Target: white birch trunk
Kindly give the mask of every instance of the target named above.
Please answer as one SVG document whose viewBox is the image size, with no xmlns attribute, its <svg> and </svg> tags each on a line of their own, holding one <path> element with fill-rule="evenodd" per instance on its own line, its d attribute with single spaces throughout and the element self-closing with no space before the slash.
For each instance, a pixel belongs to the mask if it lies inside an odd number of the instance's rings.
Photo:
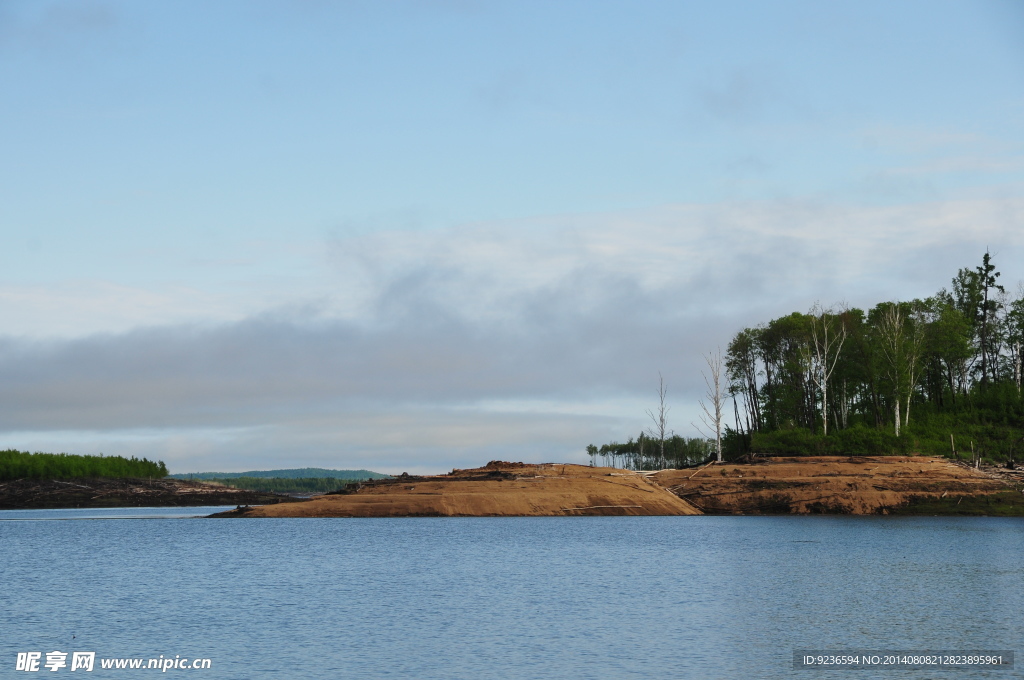
<svg viewBox="0 0 1024 680">
<path fill-rule="evenodd" d="M 845 305 L 840 305 L 838 313 L 832 308 L 825 309 L 817 302 L 810 311 L 814 355 L 811 370 L 812 379 L 821 392 L 823 434 L 827 436 L 828 430 L 827 396 L 828 383 L 835 368 L 847 334 L 843 320 L 839 315 L 845 311 Z"/>
<path fill-rule="evenodd" d="M 1019 398 L 1021 395 L 1022 362 L 1021 350 L 1022 346 L 1019 341 L 1015 343 L 1015 380 Z"/>
<path fill-rule="evenodd" d="M 827 436 L 828 425 L 827 408 L 827 379 L 823 379 L 821 391 L 822 393 L 822 408 L 823 430 L 823 435 Z"/>
</svg>

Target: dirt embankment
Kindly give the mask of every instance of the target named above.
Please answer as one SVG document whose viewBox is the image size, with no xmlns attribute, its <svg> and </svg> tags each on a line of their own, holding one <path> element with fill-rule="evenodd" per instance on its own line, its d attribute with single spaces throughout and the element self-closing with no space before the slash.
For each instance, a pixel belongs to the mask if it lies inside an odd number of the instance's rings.
<svg viewBox="0 0 1024 680">
<path fill-rule="evenodd" d="M 271 493 L 248 491 L 194 481 L 171 479 L 144 479 L 83 478 L 58 480 L 46 479 L 23 479 L 0 482 L 0 509 L 94 508 L 113 507 L 145 507 L 288 503 L 297 500 L 290 497 Z"/>
<path fill-rule="evenodd" d="M 354 484 L 339 492 L 288 505 L 243 507 L 217 516 L 230 517 L 352 517 L 660 515 L 731 514 L 995 514 L 1024 515 L 1024 476 L 1019 471 L 975 470 L 939 457 L 801 457 L 797 458 L 756 458 L 743 463 L 715 464 L 695 469 L 646 473 L 572 465 L 491 462 L 485 467 L 435 476 L 403 476 Z"/>
<path fill-rule="evenodd" d="M 329 494 L 298 503 L 238 509 L 220 516 L 267 517 L 400 517 L 423 516 L 570 516 L 593 515 L 693 515 L 701 513 L 690 504 L 638 473 L 610 468 L 598 468 L 568 464 L 525 464 L 494 461 L 483 468 L 460 470 L 437 476 L 402 476 L 384 480 L 374 480 L 351 486 L 342 493 Z"/>
<path fill-rule="evenodd" d="M 827 457 L 757 458 L 743 464 L 716 464 L 689 470 L 666 470 L 650 475 L 658 484 L 709 514 L 785 514 L 789 513 L 882 514 L 920 510 L 921 514 L 965 514 L 968 507 L 981 507 L 977 514 L 1001 514 L 983 511 L 987 501 L 997 498 L 1005 499 L 1018 510 L 1009 509 L 1016 515 L 1024 504 L 1024 497 L 1016 490 L 1007 472 L 978 471 L 942 458 L 907 456 L 887 457 Z"/>
</svg>

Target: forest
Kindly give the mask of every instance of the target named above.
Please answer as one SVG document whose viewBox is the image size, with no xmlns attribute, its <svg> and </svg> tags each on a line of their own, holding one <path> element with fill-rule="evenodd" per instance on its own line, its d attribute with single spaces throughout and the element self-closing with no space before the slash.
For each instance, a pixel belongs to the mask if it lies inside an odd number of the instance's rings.
<svg viewBox="0 0 1024 680">
<path fill-rule="evenodd" d="M 356 470 L 341 470 L 318 468 L 294 468 L 292 469 L 257 470 L 241 472 L 211 472 L 179 473 L 168 475 L 172 478 L 193 480 L 214 480 L 233 479 L 245 477 L 257 479 L 261 478 L 292 479 L 298 478 L 309 479 L 315 478 L 319 479 L 328 478 L 342 479 L 346 481 L 385 478 L 389 475 L 362 469 Z"/>
<path fill-rule="evenodd" d="M 147 459 L 127 458 L 116 456 L 31 453 L 10 449 L 0 452 L 0 481 L 29 478 L 34 479 L 59 479 L 93 477 L 128 478 L 163 478 L 169 473 L 163 461 L 153 462 Z"/>
<path fill-rule="evenodd" d="M 1020 457 L 1024 430 L 1024 403 L 1021 398 L 1022 346 L 1024 339 L 1024 289 L 1009 295 L 1000 281 L 1001 274 L 986 251 L 979 266 L 959 269 L 947 287 L 924 299 L 882 302 L 866 311 L 839 305 L 827 309 L 817 305 L 805 314 L 797 312 L 738 332 L 726 348 L 725 365 L 734 423 L 725 431 L 729 452 L 845 454 L 918 453 L 987 458 L 996 463 Z"/>
<path fill-rule="evenodd" d="M 214 483 L 229 487 L 254 491 L 288 494 L 302 494 L 325 493 L 339 489 L 351 482 L 360 481 L 365 478 L 311 477 L 282 478 L 272 477 L 256 477 L 240 476 L 236 477 L 220 478 L 212 477 L 202 479 L 208 483 Z"/>
<path fill-rule="evenodd" d="M 1021 390 L 1024 331 L 1024 285 L 1008 294 L 989 252 L 984 253 L 979 266 L 960 268 L 947 287 L 924 299 L 880 302 L 866 311 L 841 304 L 827 307 L 817 304 L 806 313 L 797 312 L 740 330 L 730 341 L 722 358 L 724 413 L 719 422 L 725 455 L 732 458 L 749 453 L 785 455 L 868 455 L 916 453 L 1011 464 L 1024 456 L 1024 403 Z M 711 455 L 715 441 L 664 439 L 666 456 L 638 455 L 640 451 L 661 450 L 657 427 L 626 443 L 587 448 L 592 460 L 616 456 L 634 470 L 691 464 Z"/>
</svg>

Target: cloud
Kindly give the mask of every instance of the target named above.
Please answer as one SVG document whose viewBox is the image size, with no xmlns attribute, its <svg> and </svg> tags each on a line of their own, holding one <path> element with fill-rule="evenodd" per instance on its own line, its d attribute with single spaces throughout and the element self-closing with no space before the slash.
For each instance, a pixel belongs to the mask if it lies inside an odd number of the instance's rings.
<svg viewBox="0 0 1024 680">
<path fill-rule="evenodd" d="M 11 446 L 56 446 L 64 442 L 152 457 L 163 451 L 175 469 L 245 468 L 338 461 L 357 467 L 436 469 L 482 462 L 489 457 L 548 460 L 639 431 L 660 370 L 668 380 L 676 430 L 688 435 L 701 390 L 701 354 L 726 343 L 737 330 L 814 304 L 844 300 L 857 307 L 932 294 L 961 267 L 976 265 L 985 247 L 992 247 L 1010 285 L 1019 275 L 1012 263 L 1024 261 L 1024 200 L 979 198 L 955 201 L 876 207 L 797 202 L 670 206 L 631 214 L 561 216 L 431 231 L 378 233 L 331 241 L 326 256 L 336 296 L 215 322 L 155 324 L 131 330 L 75 337 L 8 337 L 0 342 L 0 428 Z"/>
<path fill-rule="evenodd" d="M 120 21 L 118 13 L 107 3 L 84 1 L 59 1 L 46 3 L 21 3 L 20 8 L 6 3 L 0 6 L 0 46 L 6 45 L 25 46 L 41 52 L 50 52 L 82 47 L 99 37 L 109 37 Z"/>
<path fill-rule="evenodd" d="M 367 329 L 345 321 L 320 319 L 301 323 L 271 318 L 257 318 L 215 327 L 161 327 L 115 335 L 39 343 L 10 340 L 0 349 L 0 429 L 15 430 L 251 426 L 276 418 L 334 409 L 409 407 L 422 404 L 453 405 L 487 399 L 558 398 L 580 399 L 642 387 L 632 374 L 657 371 L 655 358 L 675 354 L 674 346 L 690 333 L 669 316 L 663 319 L 648 311 L 658 302 L 633 291 L 609 291 L 605 304 L 576 313 L 566 298 L 538 296 L 516 325 L 471 323 L 413 295 L 391 305 L 390 325 Z"/>
<path fill-rule="evenodd" d="M 387 232 L 333 243 L 331 258 L 344 280 L 368 294 L 361 307 L 368 316 L 385 310 L 389 316 L 404 305 L 429 306 L 469 320 L 514 321 L 560 303 L 580 312 L 607 303 L 615 296 L 645 296 L 644 304 L 662 317 L 754 310 L 769 301 L 800 305 L 802 300 L 828 294 L 856 298 L 900 294 L 909 272 L 904 261 L 922 251 L 939 258 L 934 264 L 955 268 L 963 265 L 955 253 L 967 244 L 982 253 L 987 242 L 1019 247 L 1024 240 L 1018 227 L 1024 203 L 1016 198 L 968 198 L 963 200 L 870 207 L 807 201 L 771 201 L 716 205 L 679 205 L 628 214 L 555 217 L 509 223 L 474 225 L 433 232 Z M 935 278 L 914 288 L 914 296 L 934 286 Z"/>
<path fill-rule="evenodd" d="M 1024 168 L 1024 155 L 997 157 L 988 155 L 975 155 L 953 156 L 938 158 L 931 161 L 911 166 L 888 169 L 885 174 L 900 175 L 926 175 L 960 173 L 992 173 L 1004 175 L 1021 172 Z"/>
<path fill-rule="evenodd" d="M 900 153 L 918 154 L 936 152 L 949 152 L 962 153 L 967 150 L 979 152 L 984 151 L 998 151 L 1002 145 L 998 140 L 976 133 L 953 129 L 931 128 L 919 126 L 903 126 L 885 125 L 872 127 L 859 132 L 863 145 L 870 149 L 880 149 Z"/>
<path fill-rule="evenodd" d="M 39 24 L 40 30 L 87 31 L 105 30 L 117 25 L 117 17 L 112 8 L 104 4 L 85 2 L 63 2 L 51 5 L 46 10 Z"/>
<path fill-rule="evenodd" d="M 704 88 L 699 95 L 699 99 L 707 111 L 714 117 L 724 121 L 734 123 L 748 120 L 762 108 L 767 98 L 763 82 L 744 72 L 737 72 L 732 74 L 726 82 L 713 87 Z"/>
<path fill-rule="evenodd" d="M 387 410 L 359 411 L 279 420 L 272 425 L 241 428 L 153 428 L 106 431 L 78 430 L 54 431 L 19 431 L 5 435 L 17 439 L 22 449 L 146 457 L 167 462 L 171 472 L 222 471 L 226 472 L 287 467 L 366 468 L 389 473 L 436 473 L 455 467 L 475 467 L 491 459 L 537 462 L 585 462 L 584 445 L 593 442 L 605 442 L 640 429 L 628 420 L 536 412 L 500 413 L 471 410 L 394 408 Z"/>
<path fill-rule="evenodd" d="M 52 338 L 56 336 L 70 338 L 95 333 L 128 332 L 140 326 L 166 325 L 203 320 L 241 319 L 244 315 L 223 295 L 215 295 L 191 286 L 171 286 L 160 289 L 138 287 L 106 281 L 84 280 L 70 280 L 51 285 L 34 285 L 0 284 L 0 305 L 10 334 Z"/>
</svg>

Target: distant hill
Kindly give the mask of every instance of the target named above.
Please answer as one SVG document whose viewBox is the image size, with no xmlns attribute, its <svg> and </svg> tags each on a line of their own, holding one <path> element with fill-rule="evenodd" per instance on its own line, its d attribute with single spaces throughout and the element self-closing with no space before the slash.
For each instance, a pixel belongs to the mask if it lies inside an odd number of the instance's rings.
<svg viewBox="0 0 1024 680">
<path fill-rule="evenodd" d="M 253 478 L 303 479 L 316 478 L 332 478 L 350 480 L 359 480 L 388 478 L 390 475 L 364 470 L 336 470 L 317 468 L 302 468 L 300 469 L 284 469 L 260 471 L 252 471 L 232 473 L 216 472 L 210 472 L 175 474 L 169 475 L 170 478 L 203 480 L 214 479 L 233 479 L 242 477 Z"/>
</svg>

